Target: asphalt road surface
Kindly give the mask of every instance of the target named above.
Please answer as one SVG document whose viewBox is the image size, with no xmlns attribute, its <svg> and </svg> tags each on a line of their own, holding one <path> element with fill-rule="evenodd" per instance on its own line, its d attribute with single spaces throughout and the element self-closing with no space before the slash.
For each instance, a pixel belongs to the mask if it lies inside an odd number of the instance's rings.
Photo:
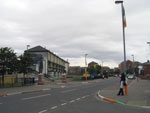
<svg viewBox="0 0 150 113">
<path fill-rule="evenodd" d="M 102 80 L 98 82 L 94 82 L 90 83 L 85 82 L 81 84 L 77 85 L 73 85 L 60 89 L 53 89 L 46 91 L 34 93 L 22 94 L 14 95 L 6 97 L 1 97 L 0 100 L 0 113 L 150 113 L 150 109 L 139 108 L 135 107 L 119 105 L 120 104 L 115 104 L 104 101 L 101 100 L 97 98 L 96 94 L 99 89 L 102 89 L 113 85 L 117 82 L 119 82 L 120 81 L 116 78 L 112 78 L 107 80 Z"/>
</svg>

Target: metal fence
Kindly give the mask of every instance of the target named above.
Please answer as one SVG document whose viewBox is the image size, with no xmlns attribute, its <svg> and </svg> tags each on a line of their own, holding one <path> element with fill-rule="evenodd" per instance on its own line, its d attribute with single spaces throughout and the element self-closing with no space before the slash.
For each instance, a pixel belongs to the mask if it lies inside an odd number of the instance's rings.
<svg viewBox="0 0 150 113">
<path fill-rule="evenodd" d="M 0 78 L 0 88 L 11 87 L 19 87 L 27 85 L 33 85 L 35 82 L 35 78 L 23 78 L 9 77 L 5 77 L 4 79 L 4 83 L 3 85 L 2 78 L 1 76 Z"/>
</svg>

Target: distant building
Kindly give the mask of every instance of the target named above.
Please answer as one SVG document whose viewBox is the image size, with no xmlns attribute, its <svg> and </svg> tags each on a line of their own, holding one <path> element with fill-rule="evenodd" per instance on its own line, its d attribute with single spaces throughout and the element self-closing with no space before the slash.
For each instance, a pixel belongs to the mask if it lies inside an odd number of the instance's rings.
<svg viewBox="0 0 150 113">
<path fill-rule="evenodd" d="M 99 64 L 93 61 L 89 63 L 88 62 L 88 67 L 94 66 L 96 63 L 96 65 Z"/>
<path fill-rule="evenodd" d="M 45 75 L 47 75 L 51 77 L 56 77 L 56 78 L 61 76 L 61 74 L 68 71 L 69 63 L 53 53 L 45 48 L 44 48 L 41 46 L 38 46 L 34 47 L 30 49 L 26 50 L 31 53 L 34 65 L 32 67 L 36 72 L 41 73 Z"/>
<path fill-rule="evenodd" d="M 126 71 L 127 69 L 128 71 L 129 67 L 130 69 L 133 64 L 133 62 L 129 60 L 127 60 L 126 63 Z M 123 73 L 124 71 L 124 61 L 120 63 L 119 66 L 120 72 Z"/>
<path fill-rule="evenodd" d="M 150 77 L 150 61 L 148 60 L 147 62 L 143 63 L 143 74 L 145 75 L 149 75 Z"/>
<path fill-rule="evenodd" d="M 103 66 L 102 69 L 103 67 L 103 71 L 109 72 L 110 70 L 111 69 L 107 66 Z"/>
<path fill-rule="evenodd" d="M 82 75 L 84 71 L 84 67 L 76 66 L 70 66 L 69 69 L 69 75 Z"/>
</svg>

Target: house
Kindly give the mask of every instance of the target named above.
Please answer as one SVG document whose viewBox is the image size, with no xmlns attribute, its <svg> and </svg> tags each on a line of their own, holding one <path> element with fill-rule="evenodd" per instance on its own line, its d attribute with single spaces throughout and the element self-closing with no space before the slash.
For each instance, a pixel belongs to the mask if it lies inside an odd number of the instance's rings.
<svg viewBox="0 0 150 113">
<path fill-rule="evenodd" d="M 45 48 L 41 46 L 38 46 L 34 47 L 30 49 L 27 50 L 27 52 L 31 53 L 33 61 L 34 66 L 33 64 L 32 69 L 39 73 L 41 73 L 45 75 L 48 75 L 50 77 L 55 77 L 57 78 L 61 76 L 61 74 L 68 71 L 69 64 L 70 63 L 66 61 L 50 51 L 51 50 L 48 50 Z"/>
<path fill-rule="evenodd" d="M 133 64 L 133 62 L 129 60 L 127 60 L 126 63 L 126 70 L 130 69 Z M 119 66 L 120 72 L 123 73 L 124 71 L 124 61 L 120 63 Z"/>
<path fill-rule="evenodd" d="M 150 61 L 148 60 L 147 62 L 143 63 L 143 74 L 145 75 L 149 75 L 150 77 Z"/>
<path fill-rule="evenodd" d="M 70 66 L 69 69 L 69 74 L 72 75 L 79 75 L 83 74 L 83 70 L 85 69 L 79 66 Z"/>
<path fill-rule="evenodd" d="M 88 67 L 94 66 L 95 64 L 97 65 L 99 64 L 93 61 L 89 63 L 88 62 Z"/>
</svg>

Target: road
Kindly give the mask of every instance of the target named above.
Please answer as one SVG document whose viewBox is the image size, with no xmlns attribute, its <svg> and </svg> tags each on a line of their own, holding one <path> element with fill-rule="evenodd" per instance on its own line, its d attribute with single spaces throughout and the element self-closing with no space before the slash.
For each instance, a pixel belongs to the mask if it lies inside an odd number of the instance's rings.
<svg viewBox="0 0 150 113">
<path fill-rule="evenodd" d="M 41 92 L 34 93 L 22 94 L 14 95 L 6 97 L 1 97 L 0 100 L 0 113 L 101 113 L 128 113 L 126 112 L 135 113 L 150 113 L 150 110 L 148 109 L 139 108 L 135 107 L 125 106 L 117 104 L 113 104 L 108 102 L 103 101 L 97 98 L 96 94 L 99 89 L 107 88 L 108 87 L 114 85 L 118 82 L 119 82 L 119 79 L 115 78 L 111 78 L 111 79 L 97 81 L 88 83 L 89 82 L 84 82 L 80 84 L 76 85 L 71 85 L 67 87 L 59 89 L 54 89 Z"/>
</svg>

